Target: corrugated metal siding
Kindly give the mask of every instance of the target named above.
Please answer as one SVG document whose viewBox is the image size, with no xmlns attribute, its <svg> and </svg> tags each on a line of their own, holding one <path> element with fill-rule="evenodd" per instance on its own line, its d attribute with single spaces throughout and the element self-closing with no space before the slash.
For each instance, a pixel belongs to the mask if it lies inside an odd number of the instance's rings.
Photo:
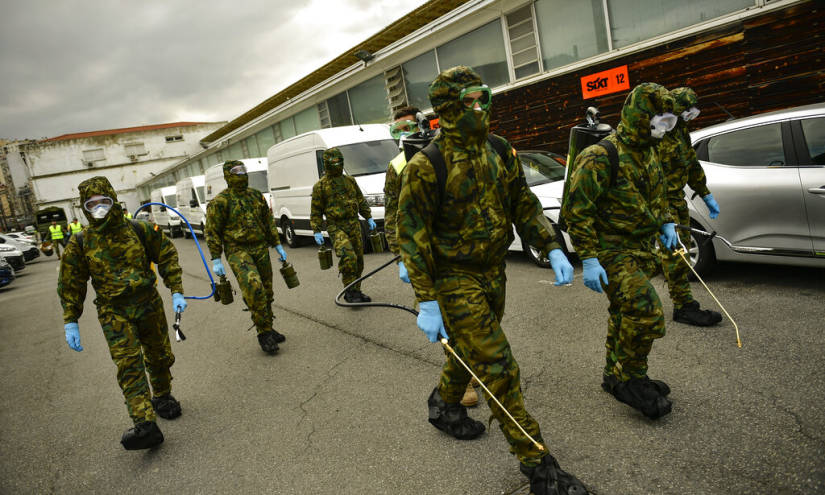
<svg viewBox="0 0 825 495">
<path fill-rule="evenodd" d="M 631 87 L 646 81 L 657 82 L 669 88 L 690 85 L 699 95 L 702 113 L 692 128 L 701 128 L 724 121 L 728 116 L 713 103 L 720 103 L 736 118 L 825 100 L 825 7 L 819 2 L 808 2 L 731 24 L 676 41 L 494 96 L 493 130 L 509 139 L 518 149 L 545 149 L 564 154 L 567 148 L 569 129 L 583 120 L 585 108 L 592 105 L 600 108 L 602 120 L 616 127 L 626 92 L 585 100 L 581 99 L 580 78 L 613 67 L 628 65 Z"/>
</svg>

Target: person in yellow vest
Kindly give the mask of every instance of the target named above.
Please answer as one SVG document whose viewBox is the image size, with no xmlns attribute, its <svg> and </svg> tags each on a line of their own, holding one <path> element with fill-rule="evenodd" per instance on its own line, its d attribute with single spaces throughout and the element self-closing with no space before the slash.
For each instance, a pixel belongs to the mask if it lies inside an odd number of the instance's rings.
<svg viewBox="0 0 825 495">
<path fill-rule="evenodd" d="M 385 234 L 389 248 L 394 255 L 399 255 L 399 250 L 396 235 L 396 221 L 399 195 L 401 187 L 401 174 L 407 164 L 405 154 L 403 150 L 390 162 L 386 174 L 384 191 L 385 195 L 385 222 L 384 226 Z M 393 122 L 390 127 L 393 138 L 399 140 L 403 137 L 419 132 L 416 116 L 420 111 L 417 107 L 407 106 L 394 111 Z M 474 388 L 477 384 L 474 378 L 467 386 L 463 397 L 460 402 L 466 407 L 472 407 L 478 404 L 478 395 Z M 399 277 L 405 283 L 410 283 L 404 262 L 398 261 Z"/>
<path fill-rule="evenodd" d="M 56 221 L 52 221 L 49 227 L 50 238 L 58 260 L 60 259 L 60 247 L 63 242 L 64 236 L 64 232 L 62 227 L 58 225 Z"/>
<path fill-rule="evenodd" d="M 123 209 L 124 213 L 124 217 L 127 219 L 132 219 L 132 215 L 131 214 L 125 206 L 124 207 Z"/>
<path fill-rule="evenodd" d="M 69 224 L 69 228 L 68 230 L 70 235 L 73 236 L 77 234 L 82 231 L 83 227 L 79 222 L 78 218 L 74 218 L 72 223 Z"/>
</svg>

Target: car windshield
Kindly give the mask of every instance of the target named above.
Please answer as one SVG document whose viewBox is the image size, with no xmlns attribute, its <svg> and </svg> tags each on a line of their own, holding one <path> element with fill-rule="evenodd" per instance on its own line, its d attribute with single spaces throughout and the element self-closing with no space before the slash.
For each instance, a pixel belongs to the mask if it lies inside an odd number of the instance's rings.
<svg viewBox="0 0 825 495">
<path fill-rule="evenodd" d="M 359 176 L 385 172 L 389 163 L 399 152 L 398 146 L 394 140 L 390 139 L 385 140 L 357 143 L 346 145 L 338 146 L 344 157 L 344 169 L 349 176 Z"/>
<path fill-rule="evenodd" d="M 550 154 L 530 152 L 520 153 L 519 154 L 527 185 L 531 187 L 547 183 L 563 180 L 565 175 L 565 167 Z"/>
<path fill-rule="evenodd" d="M 248 172 L 248 187 L 255 189 L 263 193 L 268 193 L 267 172 L 265 171 L 257 171 L 253 172 Z"/>
</svg>

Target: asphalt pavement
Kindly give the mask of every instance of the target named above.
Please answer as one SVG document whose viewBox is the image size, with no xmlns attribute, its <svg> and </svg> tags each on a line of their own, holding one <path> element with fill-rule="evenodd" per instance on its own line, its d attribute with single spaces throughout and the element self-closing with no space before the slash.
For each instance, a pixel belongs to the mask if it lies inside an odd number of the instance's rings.
<svg viewBox="0 0 825 495">
<path fill-rule="evenodd" d="M 188 340 L 174 343 L 173 393 L 182 403 L 183 415 L 174 421 L 158 420 L 166 441 L 151 451 L 123 451 L 118 439 L 130 423 L 95 311 L 91 287 L 79 325 L 84 352 L 73 352 L 64 341 L 61 308 L 56 293 L 57 261 L 43 256 L 29 266 L 0 295 L 0 493 L 93 493 L 452 494 L 524 494 L 526 481 L 495 422 L 482 438 L 464 443 L 447 437 L 427 423 L 426 398 L 436 384 L 444 353 L 439 345 L 427 342 L 410 313 L 388 308 L 341 309 L 332 302 L 341 287 L 336 270 L 320 271 L 314 246 L 286 249 L 301 283 L 290 291 L 280 277 L 273 249 L 276 328 L 288 337 L 275 357 L 261 352 L 239 292 L 229 307 L 210 300 L 190 301 L 181 323 Z M 551 453 L 598 494 L 825 494 L 825 270 L 748 264 L 721 264 L 707 282 L 739 325 L 744 347 L 738 348 L 730 321 L 704 329 L 671 322 L 672 307 L 662 277 L 653 281 L 666 307 L 668 335 L 655 342 L 650 359 L 650 376 L 670 383 L 673 412 L 653 422 L 600 390 L 608 300 L 582 286 L 580 264 L 573 287 L 554 287 L 552 271 L 531 265 L 520 252 L 508 256 L 507 309 L 503 324 L 520 367 L 527 409 L 538 420 Z M 375 300 L 412 306 L 414 297 L 392 266 L 365 282 L 362 289 Z M 204 296 L 209 293 L 208 279 L 192 239 L 176 239 L 184 272 L 185 295 Z M 390 254 L 369 254 L 365 259 L 367 271 L 390 259 Z M 692 291 L 703 306 L 714 307 L 711 297 L 696 283 Z M 490 410 L 482 404 L 469 413 L 487 424 Z M 171 294 L 160 282 L 159 289 L 172 322 Z"/>
</svg>

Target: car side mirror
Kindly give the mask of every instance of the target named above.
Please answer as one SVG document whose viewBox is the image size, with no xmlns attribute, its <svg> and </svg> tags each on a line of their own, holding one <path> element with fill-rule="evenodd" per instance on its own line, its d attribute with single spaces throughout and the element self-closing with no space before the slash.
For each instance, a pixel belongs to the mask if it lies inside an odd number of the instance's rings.
<svg viewBox="0 0 825 495">
<path fill-rule="evenodd" d="M 191 199 L 189 203 L 189 206 L 192 207 L 198 207 L 199 205 L 198 201 L 195 199 Z"/>
<path fill-rule="evenodd" d="M 161 212 L 165 212 L 167 210 L 165 206 L 160 206 L 160 207 L 159 211 Z"/>
</svg>

